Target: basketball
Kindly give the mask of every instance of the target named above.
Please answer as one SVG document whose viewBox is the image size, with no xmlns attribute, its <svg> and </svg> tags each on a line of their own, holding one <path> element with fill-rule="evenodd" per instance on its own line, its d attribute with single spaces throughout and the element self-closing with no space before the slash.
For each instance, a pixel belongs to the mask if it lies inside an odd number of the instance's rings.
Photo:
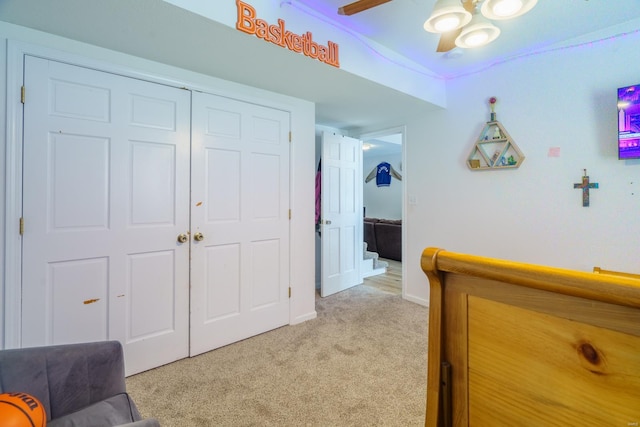
<svg viewBox="0 0 640 427">
<path fill-rule="evenodd" d="M 38 399 L 28 394 L 19 392 L 7 393 L 0 394 L 0 427 L 44 427 L 46 424 L 46 415 L 44 407 Z"/>
</svg>

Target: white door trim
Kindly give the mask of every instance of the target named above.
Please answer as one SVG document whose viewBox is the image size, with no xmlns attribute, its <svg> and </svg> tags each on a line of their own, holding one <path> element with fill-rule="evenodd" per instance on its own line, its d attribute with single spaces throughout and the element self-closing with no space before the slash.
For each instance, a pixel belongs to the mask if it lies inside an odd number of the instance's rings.
<svg viewBox="0 0 640 427">
<path fill-rule="evenodd" d="M 21 315 L 21 237 L 19 233 L 19 222 L 22 212 L 22 132 L 23 114 L 20 91 L 23 79 L 23 50 L 9 41 L 7 48 L 7 84 L 6 91 L 7 95 L 6 128 L 6 152 L 5 223 L 4 296 L 4 348 L 20 348 L 21 327 L 20 323 Z"/>
</svg>

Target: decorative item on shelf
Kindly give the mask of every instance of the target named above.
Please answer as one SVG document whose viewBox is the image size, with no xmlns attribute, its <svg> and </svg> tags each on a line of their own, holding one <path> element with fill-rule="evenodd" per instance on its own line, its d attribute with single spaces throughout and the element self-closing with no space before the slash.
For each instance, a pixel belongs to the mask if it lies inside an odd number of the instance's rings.
<svg viewBox="0 0 640 427">
<path fill-rule="evenodd" d="M 490 107 L 491 111 L 491 121 L 496 121 L 495 105 L 497 101 L 497 98 L 495 97 L 491 97 L 489 100 Z"/>
<path fill-rule="evenodd" d="M 490 121 L 486 122 L 484 127 L 476 141 L 472 150 L 467 159 L 468 167 L 473 170 L 507 169 L 512 168 L 518 168 L 523 162 L 525 157 L 501 123 L 497 120 L 496 115 L 495 108 L 497 101 L 497 97 L 490 97 L 489 102 L 491 113 Z M 487 153 L 494 153 L 490 155 Z"/>
<path fill-rule="evenodd" d="M 590 183 L 589 177 L 587 174 L 587 170 L 583 169 L 584 173 L 581 183 L 574 183 L 574 189 L 578 188 L 582 189 L 582 193 L 583 207 L 589 207 L 589 189 L 593 188 L 598 190 L 599 186 L 599 183 Z"/>
<path fill-rule="evenodd" d="M 501 151 L 500 150 L 496 150 L 493 155 L 491 159 L 491 165 L 493 165 L 497 162 L 496 161 L 500 155 Z"/>
</svg>

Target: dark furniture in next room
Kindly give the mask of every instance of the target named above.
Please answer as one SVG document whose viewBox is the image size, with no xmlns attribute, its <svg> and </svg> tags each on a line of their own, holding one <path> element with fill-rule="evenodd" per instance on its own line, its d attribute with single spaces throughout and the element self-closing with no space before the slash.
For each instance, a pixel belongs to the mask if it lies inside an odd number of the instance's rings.
<svg viewBox="0 0 640 427">
<path fill-rule="evenodd" d="M 364 229 L 363 234 L 364 240 L 367 244 L 367 251 L 378 253 L 380 258 L 384 258 L 399 261 L 403 260 L 401 251 L 402 243 L 402 220 L 397 220 L 374 218 L 368 218 L 364 217 Z"/>
</svg>

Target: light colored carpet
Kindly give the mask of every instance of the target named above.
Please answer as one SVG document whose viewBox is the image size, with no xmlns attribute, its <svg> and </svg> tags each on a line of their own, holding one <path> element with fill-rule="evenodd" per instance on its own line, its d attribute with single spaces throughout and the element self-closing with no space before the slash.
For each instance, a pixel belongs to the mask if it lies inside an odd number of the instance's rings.
<svg viewBox="0 0 640 427">
<path fill-rule="evenodd" d="M 428 309 L 404 300 L 398 295 L 365 285 L 360 285 L 324 299 L 318 297 L 316 307 L 319 318 L 294 326 L 288 326 L 191 358 L 127 378 L 128 389 L 144 417 L 156 417 L 163 427 L 222 426 L 424 426 L 426 386 L 426 366 Z"/>
</svg>

